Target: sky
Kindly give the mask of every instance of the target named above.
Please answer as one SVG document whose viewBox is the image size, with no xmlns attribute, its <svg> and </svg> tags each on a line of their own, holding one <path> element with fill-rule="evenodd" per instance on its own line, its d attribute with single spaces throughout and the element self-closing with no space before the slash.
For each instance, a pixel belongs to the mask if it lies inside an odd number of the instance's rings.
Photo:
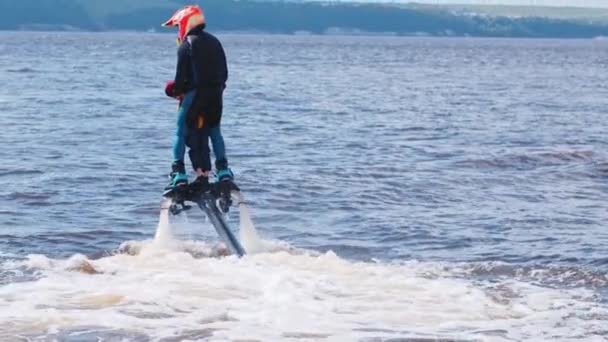
<svg viewBox="0 0 608 342">
<path fill-rule="evenodd" d="M 608 0 L 414 0 L 416 1 L 408 0 L 353 0 L 351 1 L 370 2 L 389 2 L 402 3 L 413 2 L 435 4 L 487 4 L 520 5 L 556 6 L 587 7 L 595 7 L 608 8 Z"/>
</svg>

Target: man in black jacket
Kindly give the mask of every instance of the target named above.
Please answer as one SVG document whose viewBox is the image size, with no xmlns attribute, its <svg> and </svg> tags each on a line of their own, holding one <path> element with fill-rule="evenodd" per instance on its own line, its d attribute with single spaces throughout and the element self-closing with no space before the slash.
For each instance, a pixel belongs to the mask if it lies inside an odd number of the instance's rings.
<svg viewBox="0 0 608 342">
<path fill-rule="evenodd" d="M 173 149 L 172 179 L 170 187 L 188 183 L 184 165 L 185 145 L 190 148 L 189 154 L 192 165 L 198 177 L 193 185 L 205 191 L 208 187 L 208 179 L 211 169 L 208 142 L 211 139 L 216 160 L 216 173 L 217 181 L 232 181 L 233 173 L 228 167 L 223 138 L 221 134 L 220 125 L 223 107 L 223 94 L 228 76 L 227 64 L 224 50 L 219 40 L 211 34 L 205 31 L 206 24 L 203 12 L 198 6 L 186 6 L 175 13 L 163 26 L 178 26 L 178 58 L 176 75 L 174 82 L 169 82 L 165 90 L 168 96 L 180 99 L 180 108 L 178 112 L 177 129 Z"/>
</svg>

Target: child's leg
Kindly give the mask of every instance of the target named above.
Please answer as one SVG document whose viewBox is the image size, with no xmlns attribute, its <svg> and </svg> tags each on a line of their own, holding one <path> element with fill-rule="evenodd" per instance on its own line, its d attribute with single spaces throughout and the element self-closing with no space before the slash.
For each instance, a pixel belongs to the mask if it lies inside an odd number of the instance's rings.
<svg viewBox="0 0 608 342">
<path fill-rule="evenodd" d="M 175 135 L 173 145 L 173 161 L 177 162 L 181 161 L 183 163 L 186 148 L 185 147 L 186 125 L 186 116 L 195 96 L 196 91 L 192 91 L 185 95 L 180 105 L 177 115 L 177 123 Z"/>
<path fill-rule="evenodd" d="M 188 93 L 180 103 L 180 106 L 177 115 L 177 122 L 172 151 L 173 153 L 173 157 L 171 177 L 171 182 L 168 187 L 173 187 L 180 184 L 185 184 L 188 182 L 188 178 L 186 174 L 184 162 L 185 151 L 186 123 L 186 117 L 191 105 L 196 92 L 194 91 Z"/>
<path fill-rule="evenodd" d="M 228 166 L 228 161 L 226 156 L 224 140 L 221 133 L 220 125 L 218 124 L 216 127 L 210 128 L 210 132 L 209 132 L 213 147 L 214 153 L 216 157 L 215 165 L 216 167 L 216 180 L 219 181 L 230 180 L 231 182 L 234 178 L 234 175 Z"/>
<path fill-rule="evenodd" d="M 228 168 L 228 162 L 226 156 L 225 145 L 223 137 L 221 133 L 220 125 L 218 124 L 216 127 L 210 128 L 210 136 L 216 160 L 215 165 L 216 165 L 216 169 L 220 170 Z"/>
</svg>

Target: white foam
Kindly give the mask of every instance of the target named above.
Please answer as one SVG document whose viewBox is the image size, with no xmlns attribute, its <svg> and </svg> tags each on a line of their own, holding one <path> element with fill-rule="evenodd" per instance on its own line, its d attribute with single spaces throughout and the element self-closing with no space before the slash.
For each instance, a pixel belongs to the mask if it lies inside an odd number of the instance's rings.
<svg viewBox="0 0 608 342">
<path fill-rule="evenodd" d="M 0 288 L 0 341 L 10 336 L 47 336 L 83 327 L 99 334 L 108 329 L 121 330 L 125 334 L 143 334 L 155 339 L 166 337 L 188 337 L 194 331 L 213 335 L 213 340 L 306 340 L 344 341 L 378 338 L 433 337 L 497 341 L 518 340 L 594 339 L 608 323 L 608 308 L 596 300 L 595 293 L 585 289 L 551 289 L 512 279 L 488 282 L 465 279 L 460 266 L 431 263 L 408 262 L 399 264 L 349 262 L 330 252 L 323 254 L 294 249 L 285 243 L 264 241 L 258 235 L 246 206 L 240 204 L 240 236 L 249 254 L 243 258 L 226 255 L 226 248 L 199 241 L 181 241 L 174 238 L 167 210 L 162 210 L 154 240 L 124 242 L 120 248 L 121 253 L 93 261 L 80 254 L 64 260 L 55 260 L 42 255 L 31 255 L 21 261 L 12 260 L 1 265 L 4 270 L 26 268 L 36 270 L 39 275 L 35 280 L 9 284 Z"/>
<path fill-rule="evenodd" d="M 177 336 L 188 330 L 213 329 L 215 338 L 231 340 L 240 339 L 283 340 L 289 337 L 309 337 L 313 340 L 341 341 L 375 337 L 438 336 L 457 338 L 488 338 L 492 340 L 548 340 L 588 335 L 606 325 L 607 307 L 594 302 L 593 293 L 585 289 L 562 290 L 550 289 L 512 280 L 495 283 L 484 283 L 444 276 L 425 276 L 438 268 L 437 264 L 411 262 L 400 265 L 348 262 L 331 253 L 316 255 L 305 253 L 296 255 L 285 252 L 252 254 L 240 259 L 232 256 L 220 258 L 193 257 L 192 250 L 208 253 L 209 245 L 193 242 L 182 242 L 161 253 L 120 254 L 92 261 L 79 256 L 65 260 L 54 260 L 41 256 L 31 256 L 20 265 L 42 269 L 46 276 L 35 281 L 11 284 L 0 288 L 0 332 L 19 331 L 23 334 L 33 331 L 41 334 L 82 326 L 100 326 L 146 334 L 154 338 Z M 99 274 L 81 273 L 73 264 L 89 262 Z M 155 245 L 153 241 L 144 241 L 142 251 Z M 486 331 L 505 331 L 497 335 Z"/>
</svg>

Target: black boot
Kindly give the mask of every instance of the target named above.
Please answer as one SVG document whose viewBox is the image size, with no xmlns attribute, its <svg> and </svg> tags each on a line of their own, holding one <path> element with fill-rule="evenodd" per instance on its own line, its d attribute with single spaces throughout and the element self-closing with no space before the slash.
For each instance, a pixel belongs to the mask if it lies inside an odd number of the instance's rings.
<svg viewBox="0 0 608 342">
<path fill-rule="evenodd" d="M 223 161 L 221 162 L 216 162 L 216 180 L 217 194 L 219 198 L 219 206 L 222 212 L 227 213 L 232 203 L 231 197 L 231 193 L 233 190 L 238 191 L 239 189 L 234 182 L 234 175 L 232 171 L 228 166 L 227 161 Z"/>
<path fill-rule="evenodd" d="M 171 181 L 169 185 L 164 189 L 171 189 L 179 185 L 188 185 L 188 179 L 186 174 L 185 167 L 183 161 L 179 160 L 172 163 L 172 171 L 170 175 Z"/>
</svg>

